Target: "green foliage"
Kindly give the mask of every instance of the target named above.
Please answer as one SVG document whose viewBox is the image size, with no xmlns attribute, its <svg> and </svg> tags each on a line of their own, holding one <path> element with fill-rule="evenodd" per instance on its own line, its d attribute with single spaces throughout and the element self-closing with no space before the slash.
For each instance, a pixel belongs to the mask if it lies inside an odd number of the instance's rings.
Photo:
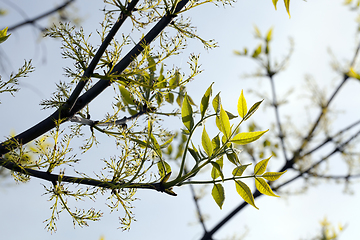
<svg viewBox="0 0 360 240">
<path fill-rule="evenodd" d="M 287 11 L 289 15 L 290 18 L 290 9 L 289 11 L 290 5 L 290 0 L 284 0 L 284 4 Z M 274 5 L 275 9 L 277 9 L 277 4 L 278 0 L 272 0 L 272 1 Z"/>
<path fill-rule="evenodd" d="M 7 40 L 8 38 L 11 34 L 7 35 L 7 33 L 8 27 L 4 28 L 6 29 L 0 30 L 0 44 Z"/>
<path fill-rule="evenodd" d="M 13 96 L 15 92 L 19 91 L 19 88 L 17 87 L 19 83 L 19 79 L 22 78 L 28 77 L 28 74 L 35 70 L 33 66 L 32 66 L 31 61 L 25 61 L 24 65 L 23 66 L 19 68 L 17 73 L 11 73 L 9 80 L 5 81 L 3 81 L 1 75 L 0 78 L 0 94 L 3 93 L 7 92 L 11 94 Z M 7 40 L 11 34 L 7 34 L 8 27 L 4 28 L 6 29 L 0 30 L 0 44 L 1 44 Z M 1 105 L 1 100 L 0 103 Z"/>
<path fill-rule="evenodd" d="M 67 212 L 71 217 L 75 225 L 86 226 L 89 221 L 97 221 L 103 216 L 100 210 L 77 208 L 73 200 L 95 199 L 98 194 L 107 195 L 107 205 L 111 211 L 123 210 L 125 216 L 119 219 L 124 230 L 129 229 L 134 217 L 131 210 L 137 189 L 149 189 L 175 196 L 174 188 L 190 184 L 213 184 L 212 195 L 217 205 L 222 208 L 225 198 L 225 190 L 222 184 L 227 181 L 234 181 L 238 193 L 247 202 L 256 208 L 253 196 L 248 186 L 239 179 L 248 178 L 254 179 L 258 190 L 266 195 L 276 196 L 264 179 L 273 181 L 285 173 L 265 172 L 264 162 L 257 163 L 253 174 L 243 176 L 248 164 L 242 164 L 239 159 L 236 144 L 248 144 L 260 138 L 266 131 L 239 133 L 239 127 L 255 113 L 262 101 L 257 102 L 248 111 L 246 100 L 241 90 L 237 108 L 241 118 L 237 123 L 231 124 L 237 117 L 223 108 L 219 93 L 212 99 L 212 83 L 201 99 L 199 111 L 186 90 L 186 84 L 201 72 L 198 55 L 189 55 L 189 69 L 185 75 L 181 69 L 168 67 L 165 63 L 169 57 L 179 54 L 186 46 L 186 39 L 193 38 L 200 40 L 205 48 L 212 48 L 217 45 L 211 40 L 207 41 L 198 36 L 190 21 L 177 15 L 208 2 L 227 4 L 232 4 L 231 0 L 211 1 L 213 0 L 193 1 L 186 5 L 187 1 L 146 1 L 135 7 L 138 2 L 104 1 L 111 5 L 111 9 L 104 9 L 105 17 L 97 33 L 101 41 L 101 46 L 95 46 L 90 43 L 92 35 L 67 23 L 60 23 L 48 29 L 45 36 L 62 40 L 62 57 L 73 61 L 73 66 L 63 68 L 69 81 L 57 83 L 57 89 L 50 98 L 40 103 L 45 108 L 56 108 L 55 113 L 35 126 L 36 130 L 27 131 L 0 144 L 1 165 L 11 170 L 15 179 L 19 181 L 28 181 L 32 176 L 49 181 L 49 186 L 45 186 L 46 193 L 53 204 L 50 217 L 46 221 L 46 228 L 51 231 L 56 231 L 56 222 L 61 212 Z M 101 142 L 96 141 L 98 135 L 105 135 L 113 138 L 119 155 L 110 157 L 104 156 L 101 169 L 94 170 L 92 175 L 77 171 L 75 164 L 84 160 L 84 153 Z M 113 99 L 110 105 L 114 112 L 108 112 L 101 120 L 91 120 L 92 107 L 89 103 L 111 84 L 113 88 Z M 180 116 L 185 128 L 179 135 L 181 142 L 174 157 L 179 163 L 179 167 L 172 165 L 170 161 L 174 148 L 172 144 L 175 134 L 163 128 L 161 123 L 163 117 Z M 142 30 L 151 26 L 155 26 L 126 54 L 122 53 L 131 44 L 132 34 L 125 34 L 120 38 L 114 38 L 116 32 L 126 18 L 130 18 L 133 29 Z M 27 76 L 33 69 L 30 60 L 6 82 L 0 82 L 0 93 L 17 91 L 18 78 Z M 205 128 L 205 121 L 214 120 L 219 131 L 211 138 Z M 201 146 L 195 147 L 194 132 L 202 126 Z M 209 179 L 194 181 L 193 177 L 208 170 L 211 166 Z M 264 52 L 260 44 L 251 57 L 256 59 Z M 224 169 L 224 165 L 229 163 L 234 169 L 228 178 Z M 7 29 L 0 31 L 0 44 L 8 38 Z M 177 31 L 170 33 L 162 30 L 168 25 Z M 158 36 L 159 45 L 154 47 L 149 44 Z M 170 112 L 163 110 L 167 105 L 173 105 L 174 110 Z M 70 170 L 75 170 L 76 177 L 66 175 Z M 76 136 L 82 140 L 79 146 L 73 140 Z M 78 147 L 82 154 L 74 154 L 74 147 Z M 75 188 L 72 184 L 81 184 L 81 189 Z M 271 41 L 271 33 L 267 33 L 267 41 Z M 211 100 L 214 112 L 208 108 Z"/>
</svg>

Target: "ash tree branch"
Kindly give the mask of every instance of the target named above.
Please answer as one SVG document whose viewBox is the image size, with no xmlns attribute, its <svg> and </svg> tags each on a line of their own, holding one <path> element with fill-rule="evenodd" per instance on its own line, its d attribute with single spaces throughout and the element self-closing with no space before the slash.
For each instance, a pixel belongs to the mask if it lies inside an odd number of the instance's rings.
<svg viewBox="0 0 360 240">
<path fill-rule="evenodd" d="M 76 113 L 69 114 L 71 110 L 78 98 L 94 70 L 100 59 L 102 55 L 113 38 L 126 19 L 128 15 L 134 8 L 136 4 L 140 0 L 134 0 L 128 5 L 126 13 L 122 12 L 119 18 L 110 31 L 89 65 L 89 66 L 85 71 L 83 77 L 84 80 L 80 81 L 76 87 L 66 103 L 51 115 L 36 125 L 11 139 L 0 144 L 0 155 L 5 154 L 15 147 L 13 142 L 18 142 L 22 144 L 26 144 L 50 130 L 56 126 L 56 121 L 62 119 L 72 117 Z"/>
<path fill-rule="evenodd" d="M 303 149 L 311 140 L 315 131 L 324 115 L 324 111 L 323 110 L 328 108 L 330 104 L 333 100 L 341 88 L 349 78 L 349 77 L 346 73 L 345 75 L 344 73 L 342 82 L 338 86 L 330 97 L 325 106 L 322 108 L 320 113 L 318 117 L 314 123 L 312 127 L 305 138 L 304 138 L 302 143 L 298 150 L 294 152 L 292 159 L 291 159 L 287 161 L 287 165 L 288 165 L 292 166 L 294 163 L 299 157 Z M 350 67 L 353 67 L 359 54 L 360 48 L 360 43 L 359 43 L 351 62 Z"/>
<path fill-rule="evenodd" d="M 282 172 L 292 168 L 294 164 L 295 160 L 300 158 L 300 155 L 305 145 L 312 139 L 314 131 L 318 126 L 323 116 L 323 110 L 321 112 L 310 130 L 305 138 L 304 138 L 302 143 L 298 150 L 294 152 L 292 158 L 285 162 L 283 166 L 278 172 Z M 248 205 L 246 202 L 243 202 L 209 231 L 204 234 L 201 240 L 212 240 L 212 236 L 224 225 L 241 210 Z M 340 84 L 335 90 L 327 102 L 326 107 L 327 108 L 333 100 L 341 88 L 349 78 L 345 73 L 343 79 Z M 360 131 L 359 131 L 351 137 L 345 142 L 339 146 L 334 149 L 333 152 L 329 153 L 328 156 L 329 157 L 340 150 L 359 135 L 360 135 Z M 274 190 L 280 189 L 282 187 L 290 183 L 301 176 L 306 172 L 302 172 L 290 180 L 282 184 L 277 186 Z M 352 60 L 350 66 L 354 66 L 360 50 L 360 43 L 359 43 Z M 342 134 L 343 132 L 348 130 L 358 124 L 360 123 L 355 121 L 355 123 L 340 131 L 338 134 Z M 306 171 L 308 172 L 314 167 L 315 167 L 328 158 L 324 157 L 316 163 L 310 168 Z M 253 194 L 254 198 L 255 199 L 261 196 L 260 192 L 256 190 Z"/>
<path fill-rule="evenodd" d="M 50 15 L 65 8 L 71 3 L 75 1 L 76 0 L 68 0 L 61 5 L 55 8 L 40 15 L 31 19 L 28 19 L 20 23 L 14 25 L 8 28 L 9 33 L 10 32 L 13 31 L 18 28 L 24 26 L 28 24 L 33 24 L 33 26 L 36 22 L 37 21 Z"/>
<path fill-rule="evenodd" d="M 139 112 L 129 117 L 124 117 L 115 121 L 107 122 L 102 122 L 96 121 L 89 119 L 77 116 L 73 116 L 69 118 L 70 123 L 71 122 L 76 122 L 85 125 L 92 126 L 90 127 L 98 126 L 102 126 L 119 125 L 123 125 L 130 121 L 135 119 L 142 115 L 146 114 L 146 113 L 150 112 L 149 107 L 148 109 L 146 105 L 144 105 Z"/>
<path fill-rule="evenodd" d="M 190 184 L 190 186 L 191 194 L 192 194 L 196 209 L 198 215 L 199 221 L 203 229 L 205 235 L 207 232 L 207 230 L 202 212 L 200 208 L 199 202 L 198 202 L 199 200 L 197 196 L 196 195 L 194 188 L 194 186 Z"/>
<path fill-rule="evenodd" d="M 330 142 L 335 138 L 341 135 L 347 131 L 352 129 L 354 127 L 360 124 L 360 120 L 357 121 L 341 130 L 332 136 L 327 137 L 324 141 L 317 146 L 307 152 L 300 156 L 302 157 L 299 158 L 302 158 L 313 153 L 314 152 L 318 150 L 326 144 Z"/>
<path fill-rule="evenodd" d="M 128 183 L 124 181 L 121 182 L 103 181 L 90 178 L 82 178 L 62 175 L 60 174 L 55 174 L 27 168 L 22 167 L 12 162 L 8 161 L 3 163 L 2 162 L 2 166 L 17 172 L 45 180 L 55 183 L 60 182 L 65 182 L 69 183 L 86 185 L 114 190 L 114 189 L 129 188 L 146 189 L 155 190 L 160 192 L 164 192 L 170 195 L 175 196 L 175 195 L 168 193 L 165 189 L 162 183 Z"/>
<path fill-rule="evenodd" d="M 87 105 L 112 83 L 110 80 L 100 80 L 91 88 L 81 96 L 78 99 L 78 97 L 86 83 L 84 81 L 80 81 L 66 103 L 50 116 L 31 128 L 16 136 L 0 144 L 0 155 L 4 155 L 13 149 L 17 147 L 16 143 L 25 144 L 33 140 L 55 127 L 58 120 L 67 120 Z M 142 38 L 138 44 L 121 60 L 114 67 L 110 74 L 119 74 L 128 67 L 135 58 L 140 55 L 144 48 L 150 44 L 176 16 L 176 15 L 188 2 L 188 0 L 181 0 L 176 6 L 171 13 L 167 12 L 153 28 L 149 32 L 146 36 Z M 113 28 L 110 32 L 114 35 L 121 25 L 122 23 L 133 10 L 138 0 L 133 0 L 128 6 L 126 11 L 121 12 L 120 17 Z M 6 168 L 22 173 L 25 169 L 14 163 L 7 161 L 1 156 L 0 159 L 0 164 Z M 50 173 L 30 169 L 26 169 L 26 174 L 31 174 L 31 176 L 51 181 L 44 176 Z M 93 61 L 90 65 L 88 71 L 85 71 L 85 78 L 90 76 L 102 54 L 100 51 L 97 58 L 94 57 Z M 161 183 L 155 183 L 156 190 L 165 191 Z M 137 188 L 153 188 L 146 185 L 136 184 Z M 107 44 L 105 43 L 103 48 L 99 48 L 105 51 Z M 74 178 L 70 177 L 68 182 L 73 182 Z M 109 42 L 113 36 L 109 36 L 108 42 Z M 79 182 L 75 182 L 81 184 L 84 180 Z M 51 178 L 57 177 L 56 175 Z"/>
<path fill-rule="evenodd" d="M 310 173 L 312 169 L 313 169 L 319 165 L 330 157 L 334 154 L 338 152 L 342 152 L 344 147 L 350 143 L 352 141 L 357 138 L 360 134 L 360 130 L 354 134 L 347 140 L 341 144 L 337 146 L 328 154 L 324 157 L 319 160 L 315 163 L 310 166 L 307 170 L 303 171 L 302 171 L 297 175 L 291 179 L 282 184 L 277 186 L 274 188 L 275 190 L 293 181 L 307 173 Z"/>
</svg>

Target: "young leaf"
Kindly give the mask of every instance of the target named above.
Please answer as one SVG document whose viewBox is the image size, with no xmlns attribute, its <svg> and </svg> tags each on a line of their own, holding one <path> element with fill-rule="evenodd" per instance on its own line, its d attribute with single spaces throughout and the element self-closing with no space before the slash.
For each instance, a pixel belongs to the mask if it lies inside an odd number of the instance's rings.
<svg viewBox="0 0 360 240">
<path fill-rule="evenodd" d="M 188 150 L 195 160 L 197 162 L 199 162 L 201 158 L 199 153 L 198 151 L 192 142 L 191 141 L 192 147 L 193 148 L 188 148 Z"/>
<path fill-rule="evenodd" d="M 255 178 L 255 184 L 257 189 L 258 189 L 260 193 L 270 196 L 279 197 L 278 195 L 274 194 L 268 183 L 262 178 Z"/>
<path fill-rule="evenodd" d="M 266 42 L 270 42 L 272 38 L 272 32 L 273 28 L 270 28 L 268 32 L 267 33 L 265 41 L 266 39 Z"/>
<path fill-rule="evenodd" d="M 0 43 L 2 43 L 7 40 L 7 38 L 12 34 L 7 35 L 7 33 L 8 27 L 4 28 L 6 29 L 0 30 Z"/>
<path fill-rule="evenodd" d="M 213 147 L 210 139 L 206 131 L 205 126 L 204 126 L 201 139 L 202 141 L 202 145 L 206 153 L 209 157 L 212 155 L 213 151 Z"/>
<path fill-rule="evenodd" d="M 219 135 L 217 135 L 212 139 L 213 151 L 215 151 L 220 148 L 220 140 Z"/>
<path fill-rule="evenodd" d="M 239 98 L 238 101 L 237 109 L 240 116 L 240 117 L 244 118 L 247 112 L 247 105 L 246 100 L 243 94 L 243 90 L 242 90 Z"/>
<path fill-rule="evenodd" d="M 167 102 L 172 104 L 174 101 L 174 94 L 172 93 L 169 93 L 165 94 L 165 99 Z"/>
<path fill-rule="evenodd" d="M 169 173 L 171 173 L 171 168 L 169 164 L 168 164 L 164 161 L 159 161 L 157 164 L 159 172 L 161 179 L 162 179 Z"/>
<path fill-rule="evenodd" d="M 236 118 L 238 117 L 229 112 L 225 110 L 225 111 L 228 116 L 229 120 Z"/>
<path fill-rule="evenodd" d="M 262 177 L 269 181 L 274 181 L 278 179 L 279 178 L 281 178 L 279 177 L 287 171 L 283 171 L 285 172 L 267 172 L 262 175 Z"/>
<path fill-rule="evenodd" d="M 172 89 L 174 89 L 179 86 L 180 80 L 180 74 L 177 70 L 174 75 L 170 80 L 169 83 L 169 87 Z"/>
<path fill-rule="evenodd" d="M 212 196 L 215 201 L 220 208 L 221 210 L 225 199 L 224 190 L 223 186 L 220 184 L 214 184 L 212 191 Z"/>
<path fill-rule="evenodd" d="M 230 152 L 232 153 L 226 153 L 227 157 L 229 161 L 237 166 L 241 163 L 240 162 L 237 156 L 234 152 Z"/>
<path fill-rule="evenodd" d="M 156 64 L 153 57 L 149 56 L 148 55 L 147 61 L 148 59 L 148 66 L 151 72 L 155 72 L 156 70 Z"/>
<path fill-rule="evenodd" d="M 220 111 L 221 101 L 219 93 L 220 94 L 219 92 L 214 98 L 212 102 L 213 108 L 216 114 L 218 115 Z"/>
<path fill-rule="evenodd" d="M 284 0 L 284 2 L 288 15 L 289 13 L 289 18 L 291 18 L 291 16 L 289 10 L 290 4 L 290 0 Z"/>
<path fill-rule="evenodd" d="M 263 160 L 257 163 L 254 168 L 254 174 L 257 175 L 262 175 L 265 171 L 267 167 L 268 161 L 269 161 L 271 157 L 268 158 Z"/>
<path fill-rule="evenodd" d="M 207 109 L 208 109 L 209 101 L 209 100 L 211 96 L 212 91 L 212 87 L 213 83 L 212 83 L 203 96 L 201 100 L 200 109 L 201 114 L 201 118 L 203 118 Z"/>
<path fill-rule="evenodd" d="M 133 104 L 135 104 L 134 99 L 132 95 L 127 89 L 120 85 L 119 84 L 119 89 L 123 100 L 125 104 L 135 105 Z"/>
<path fill-rule="evenodd" d="M 231 130 L 229 118 L 225 111 L 220 104 L 220 117 L 219 117 L 221 129 L 222 129 L 221 131 L 223 132 L 224 136 L 226 136 L 227 140 L 229 138 L 231 134 Z"/>
<path fill-rule="evenodd" d="M 182 117 L 182 121 L 187 129 L 188 129 L 190 132 L 194 124 L 193 115 L 192 117 L 193 113 L 192 108 L 189 102 L 188 97 L 189 96 L 185 95 L 182 106 L 181 115 Z"/>
<path fill-rule="evenodd" d="M 260 38 L 261 38 L 261 33 L 259 29 L 256 25 L 254 25 L 255 33 L 255 37 Z"/>
<path fill-rule="evenodd" d="M 232 172 L 233 176 L 242 176 L 243 173 L 248 166 L 252 164 L 248 164 L 246 165 L 242 165 L 235 168 L 234 168 Z"/>
<path fill-rule="evenodd" d="M 260 54 L 262 50 L 262 46 L 260 44 L 255 50 L 252 56 L 253 58 L 257 58 Z"/>
<path fill-rule="evenodd" d="M 160 182 L 162 183 L 160 184 L 166 183 L 170 177 L 171 176 L 171 172 L 168 173 L 162 178 Z"/>
<path fill-rule="evenodd" d="M 217 178 L 220 176 L 223 181 L 224 177 L 224 176 L 222 172 L 223 164 L 223 157 L 222 157 L 215 162 L 211 162 L 211 163 L 213 166 L 211 173 L 211 175 L 212 179 L 216 179 Z"/>
<path fill-rule="evenodd" d="M 236 189 L 238 193 L 244 200 L 246 202 L 251 205 L 257 209 L 258 209 L 255 204 L 254 199 L 254 198 L 250 189 L 246 184 L 241 181 L 237 180 L 235 181 Z"/>
<path fill-rule="evenodd" d="M 151 132 L 151 140 L 153 144 L 152 143 L 153 147 L 153 148 L 159 156 L 161 159 L 162 155 L 162 151 L 160 150 L 160 146 L 153 134 Z"/>
<path fill-rule="evenodd" d="M 234 143 L 242 145 L 250 143 L 260 138 L 263 134 L 267 132 L 268 130 L 264 131 L 260 131 L 252 132 L 240 133 L 233 137 L 230 141 Z"/>
<path fill-rule="evenodd" d="M 255 103 L 249 110 L 244 118 L 244 120 L 246 120 L 250 118 L 253 113 L 255 113 L 255 112 L 259 107 L 263 100 L 260 101 Z"/>
<path fill-rule="evenodd" d="M 276 11 L 277 9 L 277 4 L 278 0 L 272 0 L 272 1 L 274 5 Z"/>
<path fill-rule="evenodd" d="M 165 148 L 169 146 L 173 140 L 175 136 L 176 135 L 172 135 L 167 141 L 160 146 L 161 149 Z"/>
</svg>

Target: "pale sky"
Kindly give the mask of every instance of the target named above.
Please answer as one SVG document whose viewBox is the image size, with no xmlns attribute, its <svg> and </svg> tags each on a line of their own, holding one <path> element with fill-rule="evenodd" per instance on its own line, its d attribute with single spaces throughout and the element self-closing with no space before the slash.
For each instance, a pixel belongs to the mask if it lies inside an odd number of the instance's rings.
<svg viewBox="0 0 360 240">
<path fill-rule="evenodd" d="M 278 1 L 278 10 L 275 11 L 271 0 L 258 0 L 248 1 L 240 0 L 231 7 L 216 7 L 211 4 L 199 7 L 186 13 L 198 28 L 198 33 L 206 39 L 215 39 L 219 44 L 219 48 L 207 51 L 195 40 L 188 41 L 189 47 L 183 54 L 171 59 L 168 64 L 186 68 L 189 53 L 201 53 L 200 62 L 205 71 L 186 87 L 197 104 L 210 84 L 214 82 L 213 93 L 221 92 L 223 106 L 235 114 L 237 100 L 242 88 L 249 103 L 260 101 L 259 97 L 248 93 L 250 89 L 267 92 L 270 97 L 269 85 L 266 80 L 250 79 L 241 79 L 242 74 L 254 72 L 256 65 L 249 59 L 238 57 L 233 54 L 233 50 L 242 50 L 244 46 L 252 49 L 259 43 L 253 39 L 254 25 L 263 33 L 273 26 L 273 49 L 275 57 L 279 59 L 285 55 L 290 47 L 288 38 L 293 37 L 295 50 L 287 69 L 276 77 L 277 91 L 280 97 L 290 88 L 294 88 L 295 92 L 289 100 L 296 100 L 280 109 L 281 116 L 290 115 L 296 125 L 302 126 L 306 124 L 305 109 L 307 103 L 299 96 L 305 93 L 304 87 L 304 76 L 309 73 L 315 78 L 319 85 L 330 89 L 338 83 L 340 77 L 332 71 L 329 65 L 331 58 L 328 53 L 329 47 L 340 62 L 348 61 L 352 58 L 356 44 L 356 12 L 351 12 L 342 4 L 343 0 L 291 1 L 291 20 L 287 15 L 282 2 Z M 32 179 L 28 184 L 18 184 L 8 181 L 0 186 L 1 202 L 0 215 L 0 229 L 3 239 L 92 239 L 96 240 L 103 236 L 106 240 L 129 239 L 197 239 L 202 236 L 202 228 L 197 222 L 193 201 L 188 186 L 176 190 L 178 197 L 173 197 L 149 190 L 139 190 L 137 194 L 138 200 L 134 202 L 134 212 L 137 220 L 129 232 L 121 232 L 118 218 L 123 216 L 122 209 L 109 215 L 109 210 L 104 204 L 106 196 L 99 197 L 96 202 L 77 203 L 77 206 L 94 207 L 104 211 L 104 218 L 99 222 L 90 222 L 90 227 L 81 228 L 73 226 L 71 219 L 66 213 L 62 213 L 58 222 L 58 231 L 52 235 L 44 229 L 45 225 L 43 221 L 51 215 L 48 198 L 44 193 L 42 184 L 50 185 L 42 180 Z M 230 221 L 214 235 L 214 239 L 224 239 L 235 234 L 240 236 L 248 229 L 247 239 L 308 239 L 315 236 L 319 231 L 320 227 L 319 221 L 326 217 L 336 227 L 338 223 L 347 224 L 347 228 L 338 239 L 357 239 L 360 219 L 360 209 L 358 208 L 359 184 L 352 185 L 354 195 L 343 195 L 343 185 L 328 184 L 320 181 L 318 185 L 310 188 L 305 194 L 276 198 L 265 196 L 255 200 L 260 211 L 248 206 Z M 66 81 L 62 68 L 68 62 L 61 59 L 58 41 L 39 39 L 39 33 L 28 25 L 14 32 L 7 42 L 0 46 L 10 60 L 9 72 L 21 66 L 24 59 L 33 59 L 36 70 L 20 85 L 22 88 L 15 98 L 4 94 L 0 96 L 1 100 L 0 110 L 2 114 L 0 126 L 1 140 L 13 130 L 18 133 L 33 125 L 52 113 L 51 110 L 40 111 L 39 101 L 48 97 L 55 89 L 55 84 L 60 80 Z M 354 80 L 342 90 L 334 106 L 345 111 L 340 113 L 333 126 L 335 130 L 360 118 L 358 107 L 360 85 Z M 221 211 L 210 196 L 211 189 L 207 188 L 206 197 L 200 201 L 200 206 L 209 219 L 206 223 L 209 230 L 219 221 L 242 202 L 231 182 L 225 185 L 226 199 Z M 75 5 L 84 19 L 83 26 L 86 33 L 95 32 L 102 20 L 103 1 L 77 0 Z M 51 8 L 62 1 L 37 0 L 35 1 L 13 0 L 31 17 Z M 274 119 L 272 109 L 261 109 L 251 118 L 265 129 L 277 130 L 270 125 Z M 9 9 L 9 16 L 0 19 L 0 28 L 14 24 L 22 20 L 21 16 L 1 0 L 0 7 Z M 114 155 L 104 146 L 86 156 L 92 164 L 102 158 Z M 92 103 L 96 111 L 92 117 L 99 118 L 104 116 L 100 99 Z M 288 185 L 287 189 L 294 191 L 300 189 L 300 181 Z M 180 119 L 173 119 L 164 126 L 181 126 Z M 279 159 L 272 162 L 271 167 L 274 172 L 281 163 Z M 209 122 L 207 128 L 210 134 L 215 125 Z M 47 21 L 41 21 L 42 26 L 46 25 Z"/>
</svg>

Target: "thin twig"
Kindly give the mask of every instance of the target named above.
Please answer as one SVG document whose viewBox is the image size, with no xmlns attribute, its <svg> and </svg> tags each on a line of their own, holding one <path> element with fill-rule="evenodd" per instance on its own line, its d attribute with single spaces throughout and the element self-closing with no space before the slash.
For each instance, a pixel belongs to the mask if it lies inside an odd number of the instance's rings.
<svg viewBox="0 0 360 240">
<path fill-rule="evenodd" d="M 200 208 L 198 201 L 198 199 L 195 192 L 194 187 L 193 185 L 190 185 L 191 194 L 192 194 L 198 216 L 200 224 L 201 224 L 204 231 L 204 234 L 208 233 L 207 232 L 207 231 L 204 220 L 203 215 Z"/>
<path fill-rule="evenodd" d="M 24 26 L 28 24 L 35 24 L 35 22 L 52 14 L 56 12 L 65 8 L 66 7 L 75 0 L 68 0 L 68 1 L 64 3 L 58 7 L 42 14 L 38 16 L 31 19 L 26 20 L 20 23 L 14 25 L 8 28 L 8 32 L 13 31 L 18 28 Z"/>
</svg>

